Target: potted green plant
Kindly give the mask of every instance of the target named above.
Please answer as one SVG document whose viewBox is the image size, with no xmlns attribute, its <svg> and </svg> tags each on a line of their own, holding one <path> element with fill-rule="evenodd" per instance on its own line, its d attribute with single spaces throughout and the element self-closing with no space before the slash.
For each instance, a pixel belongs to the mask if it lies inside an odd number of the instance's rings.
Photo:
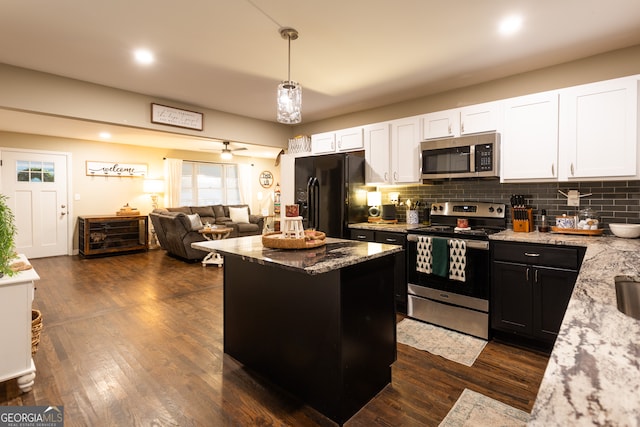
<svg viewBox="0 0 640 427">
<path fill-rule="evenodd" d="M 15 237 L 16 233 L 15 218 L 13 213 L 7 203 L 7 196 L 0 194 L 0 277 L 6 276 L 12 276 L 16 273 L 11 268 L 12 261 L 15 259 Z"/>
</svg>

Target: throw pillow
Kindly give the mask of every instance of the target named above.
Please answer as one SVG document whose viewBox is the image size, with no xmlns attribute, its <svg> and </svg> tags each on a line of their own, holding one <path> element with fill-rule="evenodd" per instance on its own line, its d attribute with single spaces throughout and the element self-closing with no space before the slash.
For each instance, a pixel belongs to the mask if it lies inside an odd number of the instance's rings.
<svg viewBox="0 0 640 427">
<path fill-rule="evenodd" d="M 249 223 L 249 216 L 247 207 L 229 207 L 229 215 L 232 221 L 236 223 Z"/>
<path fill-rule="evenodd" d="M 191 226 L 191 231 L 197 231 L 203 228 L 203 225 L 199 215 L 197 213 L 195 214 L 190 214 L 186 215 L 188 219 Z"/>
</svg>

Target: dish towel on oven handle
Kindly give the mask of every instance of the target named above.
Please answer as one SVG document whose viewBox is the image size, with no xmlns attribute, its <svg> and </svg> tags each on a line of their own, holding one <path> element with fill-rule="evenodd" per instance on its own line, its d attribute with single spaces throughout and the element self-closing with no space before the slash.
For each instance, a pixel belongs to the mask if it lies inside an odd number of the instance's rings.
<svg viewBox="0 0 640 427">
<path fill-rule="evenodd" d="M 448 275 L 449 279 L 464 282 L 466 281 L 466 242 L 462 240 L 452 239 L 449 242 L 449 273 Z"/>
<path fill-rule="evenodd" d="M 432 274 L 445 278 L 448 278 L 449 274 L 449 265 L 450 253 L 448 239 L 444 238 L 432 237 Z"/>
<path fill-rule="evenodd" d="M 432 241 L 431 237 L 419 235 L 417 236 L 416 259 L 416 271 L 427 274 L 431 274 L 432 270 Z"/>
</svg>

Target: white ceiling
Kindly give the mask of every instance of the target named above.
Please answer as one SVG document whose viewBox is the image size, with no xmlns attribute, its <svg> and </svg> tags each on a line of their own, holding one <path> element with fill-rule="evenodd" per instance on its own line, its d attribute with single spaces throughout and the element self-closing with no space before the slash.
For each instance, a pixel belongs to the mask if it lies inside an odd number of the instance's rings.
<svg viewBox="0 0 640 427">
<path fill-rule="evenodd" d="M 634 0 L 299 0 L 192 0 L 185 2 L 162 0 L 112 0 L 99 2 L 83 0 L 0 0 L 0 62 L 212 109 L 275 122 L 275 92 L 278 82 L 287 78 L 287 41 L 278 34 L 280 25 L 297 28 L 301 37 L 291 43 L 291 77 L 303 86 L 303 123 L 372 108 L 536 69 L 640 43 L 640 1 Z M 47 134 L 96 140 L 93 124 L 62 123 L 53 118 L 26 117 L 11 111 L 0 111 L 0 129 L 36 133 L 41 119 L 45 119 Z M 523 31 L 511 37 L 503 37 L 496 32 L 500 19 L 515 13 L 523 15 Z M 155 52 L 156 63 L 143 68 L 132 61 L 132 50 L 143 46 Z M 149 133 L 132 130 L 117 142 L 135 143 Z M 184 139 L 168 134 L 162 143 L 186 145 Z M 201 147 L 201 141 L 191 141 L 192 147 Z"/>
</svg>

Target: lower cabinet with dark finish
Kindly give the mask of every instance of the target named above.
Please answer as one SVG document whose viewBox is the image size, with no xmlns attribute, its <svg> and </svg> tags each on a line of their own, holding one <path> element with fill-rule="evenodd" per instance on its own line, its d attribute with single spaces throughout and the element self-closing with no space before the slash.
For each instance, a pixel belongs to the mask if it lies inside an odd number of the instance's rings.
<svg viewBox="0 0 640 427">
<path fill-rule="evenodd" d="M 394 276 L 394 283 L 396 307 L 396 311 L 407 314 L 407 291 L 406 258 L 405 251 L 395 255 Z M 350 236 L 351 240 L 356 240 L 390 244 L 402 246 L 406 251 L 406 234 L 402 233 L 382 231 L 358 229 L 351 229 Z"/>
<path fill-rule="evenodd" d="M 562 322 L 575 283 L 585 250 L 584 248 L 536 244 L 494 241 L 491 245 L 492 275 L 490 316 L 492 329 L 495 336 L 533 346 L 548 349 L 553 346 Z"/>
</svg>

